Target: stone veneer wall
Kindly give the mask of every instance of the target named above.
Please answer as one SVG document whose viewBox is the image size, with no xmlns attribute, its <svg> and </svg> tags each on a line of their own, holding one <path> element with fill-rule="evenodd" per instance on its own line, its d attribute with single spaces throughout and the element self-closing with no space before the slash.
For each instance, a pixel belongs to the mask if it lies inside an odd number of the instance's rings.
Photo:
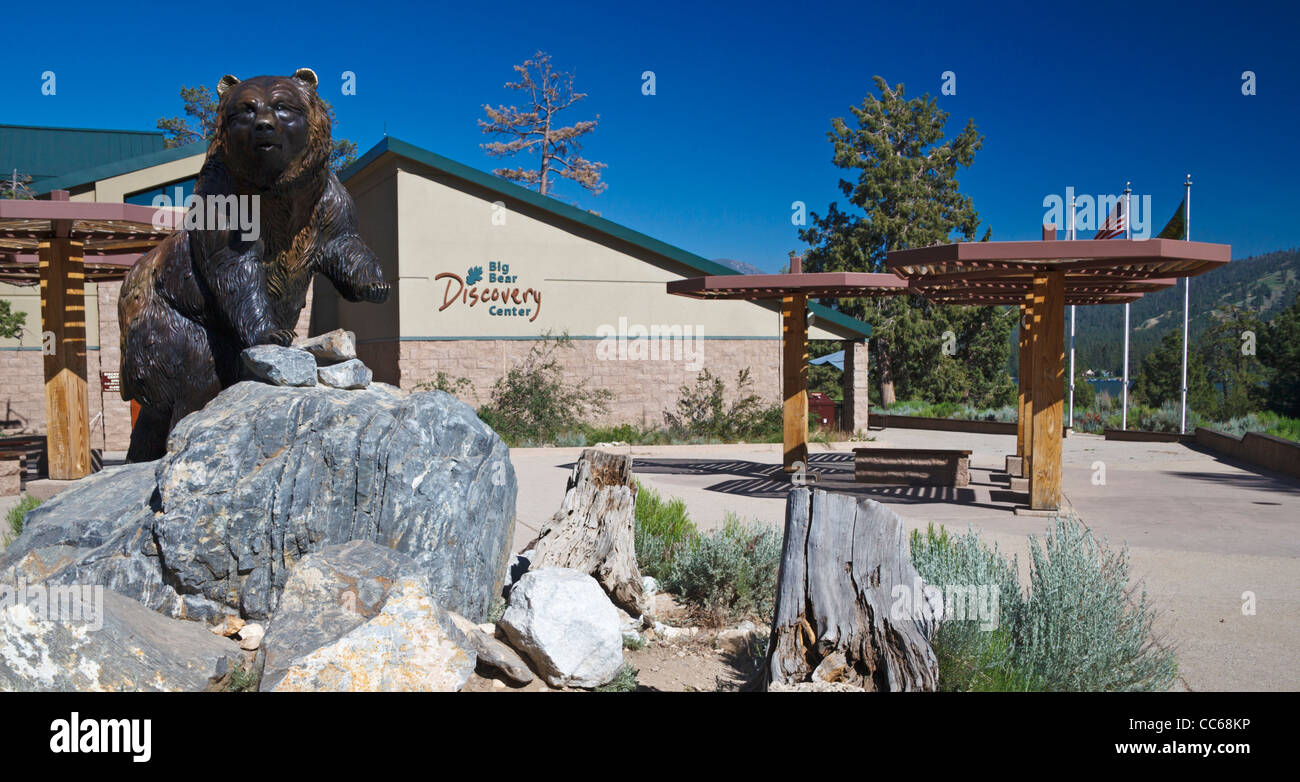
<svg viewBox="0 0 1300 782">
<path fill-rule="evenodd" d="M 664 422 L 664 410 L 674 411 L 681 385 L 693 381 L 699 372 L 687 368 L 684 361 L 644 360 L 600 360 L 595 356 L 599 340 L 573 340 L 574 349 L 556 352 L 565 378 L 576 382 L 587 379 L 589 387 L 608 389 L 612 392 L 609 414 L 590 423 L 605 425 L 627 423 L 644 426 L 661 426 Z M 522 362 L 537 340 L 413 340 L 396 343 L 397 384 L 409 391 L 421 382 L 432 381 L 441 370 L 450 378 L 466 377 L 474 386 L 466 400 L 476 407 L 486 401 L 492 384 L 514 366 Z M 725 381 L 729 397 L 734 394 L 737 374 L 742 368 L 750 369 L 751 392 L 759 395 L 766 404 L 780 404 L 780 341 L 773 339 L 704 340 L 702 348 L 702 366 Z M 359 346 L 359 355 L 368 362 L 380 360 L 380 366 L 372 365 L 378 379 L 383 379 L 384 357 L 391 355 L 394 342 L 383 342 Z"/>
<path fill-rule="evenodd" d="M 2 419 L 5 434 L 30 434 L 44 431 L 45 415 L 45 402 L 43 357 L 39 346 L 21 349 L 11 348 L 0 349 L 0 402 L 3 406 Z"/>
<path fill-rule="evenodd" d="M 97 285 L 97 298 L 87 305 L 98 307 L 100 333 L 87 335 L 88 344 L 86 372 L 91 448 L 103 450 L 125 450 L 129 445 L 130 422 L 129 405 L 115 392 L 101 392 L 100 371 L 117 371 L 120 349 L 117 316 L 117 297 L 120 286 L 116 282 Z M 44 434 L 46 418 L 43 354 L 38 346 L 20 349 L 0 349 L 0 404 L 4 405 L 3 415 L 4 431 L 8 434 Z M 27 325 L 29 333 L 38 334 L 39 324 Z"/>
</svg>

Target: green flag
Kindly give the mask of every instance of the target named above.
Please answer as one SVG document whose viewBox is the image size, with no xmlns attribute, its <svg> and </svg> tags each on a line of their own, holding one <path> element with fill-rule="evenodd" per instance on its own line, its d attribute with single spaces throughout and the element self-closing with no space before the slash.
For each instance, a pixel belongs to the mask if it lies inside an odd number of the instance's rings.
<svg viewBox="0 0 1300 782">
<path fill-rule="evenodd" d="M 1162 231 L 1155 238 L 1173 239 L 1177 239 L 1181 240 L 1186 238 L 1185 210 L 1186 204 L 1185 198 L 1180 204 L 1176 212 Z"/>
</svg>

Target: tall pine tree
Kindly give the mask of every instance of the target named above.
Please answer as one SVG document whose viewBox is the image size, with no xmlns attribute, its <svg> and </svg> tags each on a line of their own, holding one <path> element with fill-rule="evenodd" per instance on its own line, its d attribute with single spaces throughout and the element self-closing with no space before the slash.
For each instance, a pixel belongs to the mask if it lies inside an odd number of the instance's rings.
<svg viewBox="0 0 1300 782">
<path fill-rule="evenodd" d="M 844 211 L 833 201 L 824 215 L 810 213 L 811 225 L 800 231 L 800 238 L 809 244 L 804 269 L 811 272 L 849 271 L 882 272 L 888 251 L 973 239 L 980 224 L 970 198 L 960 193 L 956 176 L 958 169 L 970 166 L 983 141 L 971 120 L 957 136 L 944 139 L 948 113 L 940 110 L 932 96 L 906 99 L 903 84 L 892 87 L 878 75 L 874 79 L 877 95 L 869 94 L 859 106 L 851 107 L 856 128 L 835 117 L 828 137 L 834 148 L 833 163 L 853 176 L 839 180 L 839 189 L 850 206 Z M 874 341 L 872 357 L 881 385 L 881 402 L 891 405 L 898 394 L 931 402 L 964 401 L 979 405 L 1008 403 L 1015 392 L 1005 369 L 1010 349 L 1009 335 L 1017 317 L 1014 309 L 938 306 L 918 296 L 880 298 L 835 299 L 824 303 L 872 324 Z M 956 337 L 957 352 L 951 356 L 941 351 L 946 330 Z"/>
</svg>

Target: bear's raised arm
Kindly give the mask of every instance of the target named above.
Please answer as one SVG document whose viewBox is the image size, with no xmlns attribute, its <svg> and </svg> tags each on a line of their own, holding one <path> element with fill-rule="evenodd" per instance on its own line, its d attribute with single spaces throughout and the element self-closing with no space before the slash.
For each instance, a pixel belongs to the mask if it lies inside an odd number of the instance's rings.
<svg viewBox="0 0 1300 782">
<path fill-rule="evenodd" d="M 314 219 L 317 225 L 320 248 L 316 270 L 325 275 L 343 297 L 350 301 L 382 302 L 387 299 L 391 285 L 384 281 L 378 257 L 365 244 L 357 232 L 357 217 L 352 198 L 334 173 L 330 170 L 325 191 L 317 205 Z"/>
</svg>

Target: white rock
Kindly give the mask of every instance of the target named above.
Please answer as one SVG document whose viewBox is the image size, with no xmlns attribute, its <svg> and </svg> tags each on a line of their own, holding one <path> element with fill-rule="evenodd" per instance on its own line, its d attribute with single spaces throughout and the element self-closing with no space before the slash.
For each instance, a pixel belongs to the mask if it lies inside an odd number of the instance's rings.
<svg viewBox="0 0 1300 782">
<path fill-rule="evenodd" d="M 622 629 L 617 610 L 595 579 L 581 572 L 566 568 L 541 568 L 524 574 L 511 591 L 509 605 L 499 625 L 512 647 L 527 657 L 546 682 L 554 687 L 597 687 L 614 679 L 623 664 Z"/>
<path fill-rule="evenodd" d="M 665 625 L 657 622 L 654 629 L 657 635 L 668 641 L 678 641 L 687 640 L 693 637 L 699 632 L 699 628 L 691 627 L 676 627 Z"/>
<path fill-rule="evenodd" d="M 255 623 L 250 623 L 245 625 L 237 632 L 237 637 L 240 648 L 246 651 L 253 651 L 259 648 L 265 633 L 265 629 L 261 624 Z"/>
<path fill-rule="evenodd" d="M 359 360 L 354 358 L 336 364 L 318 367 L 317 372 L 317 378 L 320 384 L 337 389 L 354 390 L 367 387 L 373 379 L 373 372 Z"/>
<path fill-rule="evenodd" d="M 295 342 L 294 347 L 309 352 L 319 361 L 334 362 L 345 361 L 357 358 L 356 347 L 356 338 L 354 332 L 337 329 L 330 332 L 303 340 Z"/>
</svg>

